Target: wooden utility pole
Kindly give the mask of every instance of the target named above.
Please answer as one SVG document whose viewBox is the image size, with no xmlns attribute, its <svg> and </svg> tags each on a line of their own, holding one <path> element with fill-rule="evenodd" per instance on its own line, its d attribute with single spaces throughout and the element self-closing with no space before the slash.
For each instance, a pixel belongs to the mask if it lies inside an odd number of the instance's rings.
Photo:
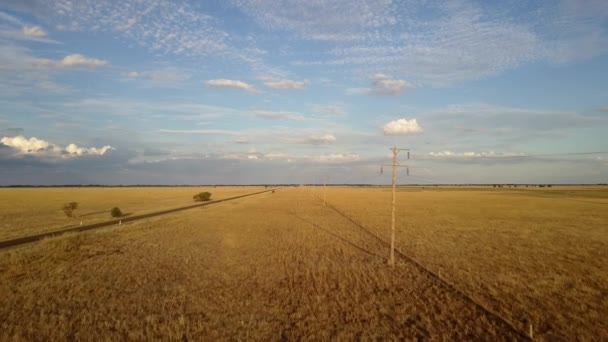
<svg viewBox="0 0 608 342">
<path fill-rule="evenodd" d="M 399 152 L 404 150 L 408 151 L 408 160 L 409 158 L 409 149 L 400 149 L 395 146 L 390 150 L 393 152 L 392 163 L 390 166 L 392 167 L 392 201 L 391 224 L 391 241 L 389 263 L 390 267 L 394 267 L 395 261 L 395 226 L 396 204 L 396 194 L 397 172 L 397 167 L 406 167 L 408 176 L 409 174 L 409 169 L 407 166 L 399 164 L 397 159 Z M 381 174 L 383 169 L 381 167 Z"/>
</svg>

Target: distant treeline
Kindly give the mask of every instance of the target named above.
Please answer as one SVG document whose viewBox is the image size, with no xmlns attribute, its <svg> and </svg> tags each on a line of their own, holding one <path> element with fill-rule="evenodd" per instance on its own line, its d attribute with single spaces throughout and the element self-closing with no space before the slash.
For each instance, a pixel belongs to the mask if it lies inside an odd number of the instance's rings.
<svg viewBox="0 0 608 342">
<path fill-rule="evenodd" d="M 309 186 L 324 186 L 324 184 L 202 184 L 198 185 L 188 184 L 160 185 L 141 184 L 133 185 L 100 185 L 96 184 L 82 185 L 67 184 L 65 185 L 8 185 L 0 186 L 0 188 L 88 188 L 112 188 L 117 187 L 121 188 L 142 187 L 232 187 L 239 186 L 244 187 L 248 186 L 265 187 L 286 187 Z M 596 183 L 562 184 L 558 183 L 550 184 L 513 184 L 503 183 L 481 184 L 477 183 L 457 184 L 442 183 L 440 184 L 399 184 L 398 187 L 419 186 L 449 186 L 458 187 L 475 186 L 500 187 L 541 187 L 564 186 L 608 186 L 608 183 Z M 330 186 L 340 186 L 363 187 L 380 187 L 391 186 L 387 184 L 377 185 L 379 184 L 339 184 L 334 183 L 325 185 Z"/>
</svg>

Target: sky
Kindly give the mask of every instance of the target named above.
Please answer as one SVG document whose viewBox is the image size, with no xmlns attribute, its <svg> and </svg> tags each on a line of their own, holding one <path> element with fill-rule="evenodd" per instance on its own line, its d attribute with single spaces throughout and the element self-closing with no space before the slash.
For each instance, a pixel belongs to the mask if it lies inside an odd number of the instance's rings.
<svg viewBox="0 0 608 342">
<path fill-rule="evenodd" d="M 342 183 L 390 184 L 390 171 L 380 172 L 381 165 L 391 164 L 391 146 L 411 150 L 399 153 L 400 173 L 399 184 L 460 183 L 608 183 L 608 153 L 570 154 L 608 151 L 608 1 L 599 0 L 514 1 L 278 0 L 169 1 L 161 0 L 1 0 L 0 5 L 0 185 L 117 184 L 207 184 Z"/>
</svg>

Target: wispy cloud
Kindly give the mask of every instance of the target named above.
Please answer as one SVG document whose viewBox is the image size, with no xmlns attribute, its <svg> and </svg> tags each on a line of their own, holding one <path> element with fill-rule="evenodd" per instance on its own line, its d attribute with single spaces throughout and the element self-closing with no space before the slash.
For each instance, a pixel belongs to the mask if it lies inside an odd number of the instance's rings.
<svg viewBox="0 0 608 342">
<path fill-rule="evenodd" d="M 370 10 L 370 18 L 379 13 L 382 19 L 366 22 L 376 26 L 372 35 L 369 29 L 361 33 L 362 26 L 354 26 L 345 21 L 332 21 L 340 27 L 332 30 L 348 37 L 355 35 L 357 39 L 336 40 L 336 44 L 329 50 L 327 58 L 321 58 L 291 61 L 296 65 L 311 66 L 324 66 L 368 74 L 380 69 L 405 78 L 413 83 L 428 86 L 442 86 L 473 79 L 483 78 L 543 57 L 546 51 L 541 37 L 533 28 L 504 16 L 500 10 L 488 14 L 483 7 L 463 1 L 447 2 L 408 3 L 398 2 L 373 2 L 362 7 Z M 340 10 L 332 9 L 335 3 L 322 1 L 315 4 L 324 7 L 323 12 L 339 12 L 336 17 L 348 12 L 344 4 L 336 5 Z M 387 84 L 390 90 L 400 85 L 396 82 L 378 82 Z M 318 25 L 322 28 L 327 27 L 312 20 L 305 25 Z M 423 20 L 419 13 L 425 13 Z"/>
<path fill-rule="evenodd" d="M 261 70 L 267 69 L 262 60 L 261 50 L 247 40 L 223 29 L 221 21 L 202 10 L 205 6 L 193 3 L 176 1 L 139 1 L 135 0 L 91 2 L 75 2 L 68 0 L 47 1 L 43 0 L 32 0 L 25 6 L 17 2 L 12 5 L 20 10 L 26 10 L 40 19 L 62 31 L 104 33 L 109 33 L 158 55 L 170 55 L 196 59 L 203 57 L 218 57 L 242 63 Z"/>
<path fill-rule="evenodd" d="M 305 144 L 316 145 L 320 145 L 331 144 L 337 141 L 336 137 L 332 134 L 323 134 L 325 135 L 316 136 L 312 136 L 305 139 L 301 141 L 301 142 Z"/>
<path fill-rule="evenodd" d="M 57 41 L 48 38 L 48 33 L 41 27 L 36 25 L 32 25 L 18 18 L 1 11 L 0 12 L 0 39 L 5 39 L 13 41 L 26 41 L 44 43 L 52 43 L 56 45 Z"/>
<path fill-rule="evenodd" d="M 269 119 L 281 119 L 298 120 L 302 120 L 305 118 L 300 114 L 295 112 L 281 111 L 276 111 L 256 110 L 258 111 L 254 111 L 255 116 L 260 118 Z"/>
<path fill-rule="evenodd" d="M 24 26 L 22 29 L 22 33 L 26 36 L 40 38 L 46 37 L 47 36 L 47 32 L 40 27 L 38 26 Z"/>
<path fill-rule="evenodd" d="M 373 94 L 388 95 L 396 95 L 400 94 L 402 89 L 412 86 L 407 80 L 395 79 L 389 76 L 382 74 L 376 74 L 371 77 L 373 81 L 373 87 L 369 92 Z"/>
<path fill-rule="evenodd" d="M 264 84 L 268 87 L 276 89 L 303 89 L 310 82 L 307 80 L 299 80 L 281 79 L 264 77 L 265 78 L 261 78 Z"/>
<path fill-rule="evenodd" d="M 305 39 L 327 41 L 342 41 L 352 39 L 356 33 L 368 29 L 372 29 L 395 24 L 396 18 L 392 13 L 391 2 L 382 0 L 372 0 L 302 1 L 280 3 L 270 0 L 234 0 L 233 2 L 244 12 L 253 17 L 259 24 L 267 29 L 292 32 Z"/>
<path fill-rule="evenodd" d="M 157 133 L 168 134 L 174 134 L 197 135 L 227 135 L 231 136 L 240 134 L 236 131 L 227 130 L 211 129 L 189 130 L 182 130 L 164 129 L 160 129 Z"/>
<path fill-rule="evenodd" d="M 478 152 L 473 151 L 457 152 L 452 151 L 448 150 L 433 152 L 429 152 L 428 155 L 429 157 L 440 158 L 489 158 L 512 157 L 519 157 L 527 155 L 523 153 L 505 152 L 498 152 L 490 151 L 486 152 L 482 151 Z"/>
<path fill-rule="evenodd" d="M 322 115 L 335 116 L 341 116 L 346 115 L 346 110 L 343 104 L 328 104 L 326 105 L 314 105 L 311 110 L 315 113 Z"/>
<path fill-rule="evenodd" d="M 62 60 L 40 59 L 35 59 L 33 62 L 34 66 L 39 67 L 80 67 L 89 68 L 93 69 L 98 67 L 105 66 L 109 64 L 107 61 L 94 58 L 86 57 L 80 54 L 72 54 L 65 56 Z"/>
<path fill-rule="evenodd" d="M 175 86 L 185 82 L 191 79 L 191 75 L 182 71 L 172 68 L 164 68 L 166 69 L 156 70 L 132 71 L 126 73 L 125 75 L 128 79 L 135 80 L 142 80 L 149 81 L 152 85 L 167 86 Z"/>
<path fill-rule="evenodd" d="M 214 79 L 210 80 L 206 80 L 205 84 L 216 87 L 224 87 L 235 88 L 245 90 L 251 93 L 259 93 L 261 92 L 251 85 L 245 82 L 239 80 L 223 79 Z"/>
<path fill-rule="evenodd" d="M 325 154 L 313 157 L 310 159 L 324 163 L 339 163 L 352 162 L 360 160 L 362 158 L 357 154 L 345 154 L 339 153 L 341 154 Z"/>
</svg>

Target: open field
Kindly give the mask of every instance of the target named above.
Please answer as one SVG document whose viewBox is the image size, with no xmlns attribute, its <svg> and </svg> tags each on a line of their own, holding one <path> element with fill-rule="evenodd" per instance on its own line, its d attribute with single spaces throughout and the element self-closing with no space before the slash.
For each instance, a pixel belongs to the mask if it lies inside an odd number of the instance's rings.
<svg viewBox="0 0 608 342">
<path fill-rule="evenodd" d="M 263 190 L 263 187 L 232 186 L 227 187 L 125 187 L 41 188 L 0 188 L 0 241 L 18 237 L 51 231 L 72 226 L 79 225 L 81 220 L 85 225 L 111 219 L 109 212 L 112 207 L 118 207 L 126 214 L 135 215 L 165 209 L 193 204 L 192 196 L 197 193 L 205 191 L 211 192 L 213 200 L 220 199 Z M 61 209 L 62 205 L 71 201 L 79 202 L 79 208 L 74 212 L 77 217 L 73 218 L 66 217 Z"/>
<path fill-rule="evenodd" d="M 397 204 L 396 247 L 402 251 L 516 325 L 524 332 L 532 322 L 536 336 L 551 339 L 568 337 L 590 340 L 599 336 L 608 337 L 608 269 L 608 187 L 571 187 L 494 189 L 477 187 L 465 188 L 407 187 L 398 189 Z M 374 233 L 389 240 L 391 188 L 328 188 L 327 201 Z M 321 195 L 323 189 L 317 187 L 316 194 Z"/>
<path fill-rule="evenodd" d="M 0 251 L 0 322 L 0 339 L 85 339 L 99 335 L 112 339 L 263 339 L 370 339 L 376 337 L 391 339 L 508 340 L 523 339 L 532 322 L 535 340 L 601 339 L 608 337 L 608 328 L 604 318 L 608 316 L 608 193 L 606 188 L 555 188 L 542 190 L 475 188 L 398 188 L 397 248 L 502 318 L 487 313 L 402 257 L 393 270 L 386 265 L 387 247 L 369 235 L 367 230 L 389 242 L 391 188 L 327 187 L 327 207 L 322 205 L 323 188 L 293 188 L 136 222 L 117 227 L 47 239 L 39 243 Z M 183 189 L 155 189 L 170 198 Z M 198 191 L 185 187 L 188 195 Z"/>
</svg>

